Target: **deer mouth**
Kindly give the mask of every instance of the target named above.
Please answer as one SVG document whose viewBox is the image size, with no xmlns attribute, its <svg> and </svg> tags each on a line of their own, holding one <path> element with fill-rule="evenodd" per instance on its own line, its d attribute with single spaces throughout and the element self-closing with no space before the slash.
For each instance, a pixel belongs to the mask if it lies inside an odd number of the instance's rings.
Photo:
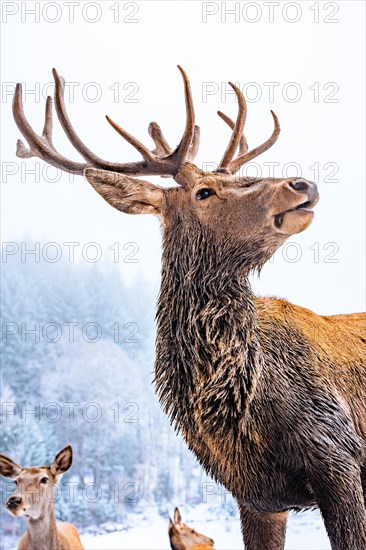
<svg viewBox="0 0 366 550">
<path fill-rule="evenodd" d="M 318 198 L 312 200 L 308 200 L 292 208 L 282 212 L 276 215 L 274 221 L 276 228 L 281 229 L 284 219 L 287 214 L 297 214 L 302 215 L 309 216 L 313 217 L 314 215 L 313 209 L 317 202 L 318 202 Z"/>
<path fill-rule="evenodd" d="M 14 508 L 11 508 L 7 506 L 6 508 L 9 514 L 13 516 L 18 516 L 19 514 L 19 509 L 18 507 Z"/>
</svg>

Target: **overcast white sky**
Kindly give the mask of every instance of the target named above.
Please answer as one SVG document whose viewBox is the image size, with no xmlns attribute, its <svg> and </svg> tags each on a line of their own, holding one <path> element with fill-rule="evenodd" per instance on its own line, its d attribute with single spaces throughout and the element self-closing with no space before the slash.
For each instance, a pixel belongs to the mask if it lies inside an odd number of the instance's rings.
<svg viewBox="0 0 366 550">
<path fill-rule="evenodd" d="M 201 127 L 201 145 L 196 164 L 219 161 L 230 134 L 215 112 L 220 109 L 235 117 L 236 104 L 232 95 L 225 93 L 227 80 L 237 82 L 249 98 L 249 111 L 246 132 L 250 145 L 254 146 L 266 139 L 272 130 L 271 107 L 280 118 L 282 133 L 276 145 L 256 161 L 263 174 L 268 174 L 268 163 L 279 163 L 274 174 L 279 177 L 288 163 L 298 163 L 303 176 L 313 180 L 318 178 L 321 197 L 313 224 L 306 232 L 291 239 L 292 245 L 287 245 L 264 270 L 261 279 L 254 282 L 257 292 L 282 296 L 323 314 L 364 310 L 365 241 L 364 106 L 364 17 L 365 5 L 363 1 L 321 2 L 167 2 L 147 1 L 125 2 L 31 2 L 23 2 L 2 1 L 2 224 L 3 240 L 8 241 L 27 237 L 48 242 L 98 242 L 103 250 L 103 259 L 113 256 L 108 247 L 116 243 L 136 242 L 139 247 L 136 264 L 120 264 L 124 275 L 131 278 L 140 273 L 153 282 L 158 281 L 160 265 L 160 232 L 157 220 L 147 216 L 128 216 L 115 211 L 103 201 L 81 177 L 70 183 L 70 177 L 44 168 L 44 163 L 35 159 L 20 162 L 15 156 L 15 142 L 20 135 L 12 119 L 10 98 L 14 82 L 26 82 L 26 113 L 37 131 L 42 129 L 44 101 L 53 66 L 73 85 L 66 88 L 70 116 L 81 137 L 100 156 L 122 162 L 137 159 L 139 155 L 113 131 L 104 119 L 106 112 L 144 142 L 149 143 L 147 127 L 150 120 L 158 120 L 172 145 L 179 141 L 184 125 L 184 108 L 181 78 L 175 65 L 181 64 L 189 74 L 194 94 L 197 122 Z M 64 154 L 78 158 L 64 137 L 59 125 L 55 123 L 54 136 L 56 145 Z M 39 176 L 25 171 L 34 169 L 40 171 Z M 286 254 L 288 261 L 302 255 L 297 262 L 285 261 Z M 168 180 L 150 179 L 168 185 Z"/>
</svg>

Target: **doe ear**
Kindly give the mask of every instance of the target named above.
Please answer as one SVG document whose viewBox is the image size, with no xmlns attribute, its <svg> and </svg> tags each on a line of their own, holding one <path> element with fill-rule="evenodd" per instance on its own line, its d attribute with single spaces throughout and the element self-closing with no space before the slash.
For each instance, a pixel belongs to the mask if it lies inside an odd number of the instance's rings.
<svg viewBox="0 0 366 550">
<path fill-rule="evenodd" d="M 64 473 L 69 470 L 72 464 L 73 454 L 72 448 L 69 444 L 59 452 L 53 460 L 50 468 L 53 475 L 60 475 Z"/>
<path fill-rule="evenodd" d="M 84 172 L 84 176 L 97 192 L 113 207 L 122 212 L 132 214 L 160 214 L 163 202 L 164 193 L 163 189 L 146 181 L 128 176 L 123 174 L 91 168 L 87 168 Z"/>
<path fill-rule="evenodd" d="M 5 477 L 12 478 L 19 476 L 22 470 L 22 467 L 6 456 L 2 454 L 0 454 L 0 474 Z"/>
<path fill-rule="evenodd" d="M 176 507 L 174 511 L 174 520 L 175 524 L 181 525 L 181 521 L 182 521 L 180 512 L 179 511 L 178 507 Z"/>
<path fill-rule="evenodd" d="M 174 524 L 171 518 L 169 516 L 169 532 L 172 532 L 174 529 Z"/>
</svg>

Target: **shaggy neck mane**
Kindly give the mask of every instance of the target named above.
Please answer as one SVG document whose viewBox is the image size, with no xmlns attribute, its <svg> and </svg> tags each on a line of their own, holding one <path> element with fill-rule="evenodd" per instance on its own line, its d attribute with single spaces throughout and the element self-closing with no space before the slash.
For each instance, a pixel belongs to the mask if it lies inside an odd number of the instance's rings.
<svg viewBox="0 0 366 550">
<path fill-rule="evenodd" d="M 238 247 L 231 241 L 216 243 L 199 222 L 195 222 L 195 227 L 182 221 L 178 221 L 164 234 L 162 266 L 162 278 L 157 315 L 157 349 L 155 379 L 159 398 L 166 412 L 177 430 L 197 432 L 197 426 L 200 422 L 206 433 L 237 431 L 243 420 L 260 372 L 261 356 L 257 335 L 257 323 L 254 297 L 249 284 L 247 275 L 253 259 L 243 255 L 242 250 L 249 251 L 247 246 Z"/>
</svg>

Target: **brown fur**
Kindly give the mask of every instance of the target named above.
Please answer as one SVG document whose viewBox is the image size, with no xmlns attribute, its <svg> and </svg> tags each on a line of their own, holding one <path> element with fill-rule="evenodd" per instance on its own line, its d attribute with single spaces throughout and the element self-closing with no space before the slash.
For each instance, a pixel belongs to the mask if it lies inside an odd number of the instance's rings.
<svg viewBox="0 0 366 550">
<path fill-rule="evenodd" d="M 366 442 L 365 426 L 366 412 L 366 389 L 365 316 L 360 314 L 330 317 L 323 317 L 282 300 L 253 297 L 246 274 L 252 268 L 262 242 L 240 246 L 240 242 L 227 241 L 223 231 L 220 247 L 205 227 L 198 228 L 193 241 L 190 234 L 191 226 L 186 221 L 165 232 L 163 255 L 163 274 L 158 313 L 156 380 L 159 396 L 167 413 L 208 472 L 234 494 L 239 505 L 246 548 L 276 550 L 284 547 L 286 510 L 320 506 L 334 550 L 349 548 L 360 550 L 366 545 L 366 519 L 361 480 L 365 492 Z"/>
<path fill-rule="evenodd" d="M 23 468 L 4 455 L 0 455 L 0 474 L 5 477 L 12 478 L 16 484 L 13 494 L 7 501 L 8 511 L 14 516 L 22 516 L 26 518 L 28 523 L 28 528 L 19 541 L 18 550 L 83 550 L 79 535 L 75 526 L 66 522 L 57 524 L 54 514 L 55 489 L 61 475 L 71 467 L 72 459 L 72 448 L 68 446 L 58 453 L 51 465 L 46 466 Z"/>
<path fill-rule="evenodd" d="M 56 523 L 58 543 L 57 550 L 81 550 L 83 549 L 77 529 L 74 525 L 66 522 L 60 523 Z M 23 534 L 20 540 L 18 546 L 18 550 L 32 550 L 33 548 L 29 539 L 29 535 L 28 531 Z M 51 549 L 51 546 L 44 546 L 43 548 Z"/>
<path fill-rule="evenodd" d="M 130 214 L 153 213 L 159 216 L 164 229 L 161 290 L 158 304 L 155 379 L 158 396 L 175 429 L 180 431 L 206 471 L 231 491 L 238 502 L 246 550 L 280 550 L 284 548 L 287 511 L 319 506 L 334 550 L 366 550 L 366 516 L 365 503 L 366 481 L 366 384 L 365 317 L 360 314 L 324 317 L 281 300 L 256 298 L 251 291 L 248 277 L 251 271 L 259 269 L 288 237 L 304 230 L 310 225 L 318 195 L 316 185 L 301 178 L 271 179 L 252 179 L 234 176 L 240 167 L 268 149 L 279 136 L 279 121 L 272 112 L 275 126 L 271 138 L 250 152 L 243 132 L 246 116 L 246 101 L 237 87 L 231 83 L 238 100 L 239 111 L 236 123 L 221 113 L 221 117 L 234 131 L 217 171 L 207 174 L 191 163 L 197 151 L 199 135 L 195 122 L 189 80 L 181 68 L 184 83 L 187 118 L 185 132 L 176 150 L 170 148 L 155 122 L 148 128 L 157 148 L 152 152 L 109 119 L 113 127 L 142 154 L 144 161 L 123 164 L 109 163 L 94 155 L 76 135 L 66 115 L 62 81 L 54 70 L 57 109 L 65 134 L 87 162 L 77 163 L 60 156 L 52 145 L 49 99 L 43 139 L 36 135 L 26 120 L 23 110 L 20 84 L 16 89 L 13 106 L 15 122 L 31 146 L 29 150 L 19 141 L 17 153 L 22 158 L 35 155 L 69 172 L 83 174 L 97 192 L 116 209 Z M 181 187 L 164 189 L 131 175 L 171 175 Z M 240 156 L 232 160 L 238 148 Z"/>
<path fill-rule="evenodd" d="M 175 508 L 174 515 L 174 521 L 169 517 L 169 527 L 168 531 L 169 535 L 170 543 L 172 550 L 213 550 L 214 541 L 206 536 L 196 532 L 195 530 L 182 523 L 181 516 L 178 508 Z"/>
<path fill-rule="evenodd" d="M 311 223 L 312 213 L 293 208 L 305 201 L 316 204 L 317 190 L 309 181 L 293 179 L 263 180 L 234 179 L 222 174 L 206 175 L 188 163 L 175 177 L 185 188 L 164 189 L 152 199 L 164 226 L 162 281 L 157 316 L 156 386 L 160 401 L 176 429 L 181 432 L 207 472 L 231 491 L 239 504 L 244 541 L 248 550 L 278 550 L 284 547 L 287 511 L 319 506 L 334 550 L 363 550 L 366 546 L 366 516 L 364 499 L 366 470 L 366 381 L 365 316 L 361 314 L 330 316 L 320 316 L 308 310 L 275 298 L 255 298 L 247 277 L 252 270 L 259 269 L 288 236 L 303 230 Z M 133 201 L 130 183 L 121 175 L 116 187 L 103 171 L 90 169 L 85 174 L 93 186 L 107 201 L 123 211 L 124 197 L 128 195 L 128 212 Z M 206 200 L 196 200 L 197 194 L 203 187 L 214 191 Z M 280 227 L 274 222 L 278 212 L 285 212 Z M 139 206 L 144 211 L 141 193 L 145 184 L 140 179 Z M 151 191 L 148 187 L 146 201 L 150 201 Z"/>
</svg>

